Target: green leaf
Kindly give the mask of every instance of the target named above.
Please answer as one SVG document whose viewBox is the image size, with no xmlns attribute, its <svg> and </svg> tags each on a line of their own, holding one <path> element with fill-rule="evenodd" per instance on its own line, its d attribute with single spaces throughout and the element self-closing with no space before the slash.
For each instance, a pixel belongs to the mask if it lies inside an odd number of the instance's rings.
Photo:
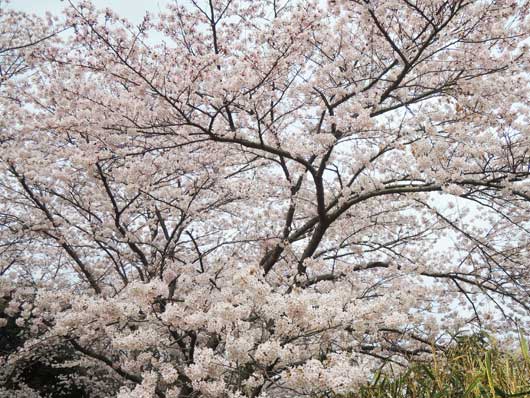
<svg viewBox="0 0 530 398">
<path fill-rule="evenodd" d="M 496 394 L 500 396 L 501 398 L 505 398 L 510 397 L 510 395 L 498 387 L 496 385 L 494 388 Z"/>
<path fill-rule="evenodd" d="M 526 362 L 530 364 L 530 358 L 529 347 L 528 342 L 523 333 L 521 329 L 519 329 L 519 338 L 521 349 L 522 355 Z"/>
<path fill-rule="evenodd" d="M 489 349 L 486 353 L 485 358 L 485 370 L 488 383 L 490 391 L 493 397 L 495 397 L 495 390 L 494 385 L 492 367 L 491 356 L 491 352 Z"/>
<path fill-rule="evenodd" d="M 481 376 L 482 375 L 477 375 L 467 388 L 464 393 L 464 398 L 468 396 L 474 389 L 480 384 Z"/>
<path fill-rule="evenodd" d="M 526 396 L 530 396 L 530 389 L 529 391 L 517 393 L 515 393 L 507 395 L 507 397 L 517 397 Z"/>
</svg>

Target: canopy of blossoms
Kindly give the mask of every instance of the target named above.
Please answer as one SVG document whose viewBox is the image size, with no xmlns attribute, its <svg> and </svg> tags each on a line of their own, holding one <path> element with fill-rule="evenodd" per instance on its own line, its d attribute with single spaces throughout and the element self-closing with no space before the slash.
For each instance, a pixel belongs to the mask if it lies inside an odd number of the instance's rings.
<svg viewBox="0 0 530 398">
<path fill-rule="evenodd" d="M 234 0 L 176 2 L 159 15 L 147 14 L 137 27 L 109 10 L 98 10 L 88 1 L 71 1 L 60 16 L 38 17 L 15 11 L 0 0 L 0 269 L 1 327 L 18 326 L 25 343 L 0 357 L 0 393 L 38 394 L 26 385 L 6 387 L 24 361 L 60 346 L 69 352 L 68 364 L 94 397 L 321 397 L 353 391 L 387 360 L 400 363 L 444 344 L 443 336 L 464 328 L 482 327 L 503 331 L 528 327 L 530 304 L 530 170 L 528 1 L 511 0 L 238 1 Z"/>
</svg>

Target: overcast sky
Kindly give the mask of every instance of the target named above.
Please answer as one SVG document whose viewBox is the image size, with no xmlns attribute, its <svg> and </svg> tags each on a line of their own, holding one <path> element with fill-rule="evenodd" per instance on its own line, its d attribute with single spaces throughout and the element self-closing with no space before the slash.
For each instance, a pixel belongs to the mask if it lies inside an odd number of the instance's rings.
<svg viewBox="0 0 530 398">
<path fill-rule="evenodd" d="M 93 3 L 99 8 L 109 7 L 117 12 L 121 16 L 125 17 L 134 22 L 140 22 L 146 10 L 156 13 L 160 10 L 164 9 L 166 5 L 172 2 L 172 0 L 151 0 L 147 1 L 133 0 L 93 0 Z M 12 8 L 42 15 L 47 11 L 57 14 L 64 8 L 66 2 L 59 0 L 12 0 L 9 7 Z"/>
</svg>

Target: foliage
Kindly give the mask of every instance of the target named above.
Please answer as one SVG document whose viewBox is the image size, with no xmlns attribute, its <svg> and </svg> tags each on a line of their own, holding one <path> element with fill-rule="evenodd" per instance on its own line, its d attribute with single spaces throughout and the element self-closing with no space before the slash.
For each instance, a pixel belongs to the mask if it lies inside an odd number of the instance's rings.
<svg viewBox="0 0 530 398">
<path fill-rule="evenodd" d="M 481 334 L 468 337 L 459 338 L 457 344 L 443 353 L 435 353 L 433 358 L 426 361 L 417 361 L 410 364 L 402 374 L 394 376 L 390 373 L 377 372 L 370 385 L 361 387 L 358 393 L 341 397 L 370 398 L 492 398 L 525 397 L 530 396 L 530 359 L 524 349 L 520 351 L 502 350 L 498 343 L 485 335 Z M 521 336 L 521 347 L 527 344 L 525 338 Z"/>
<path fill-rule="evenodd" d="M 0 297 L 0 318 L 6 320 L 6 324 L 0 328 L 0 358 L 7 359 L 0 363 L 0 397 L 27 398 L 39 398 L 43 397 L 56 398 L 102 398 L 108 396 L 109 392 L 117 392 L 119 385 L 117 381 L 104 375 L 86 371 L 87 365 L 81 366 L 80 356 L 69 344 L 57 339 L 48 341 L 44 344 L 41 343 L 25 350 L 23 348 L 24 342 L 31 337 L 26 329 L 18 325 L 16 321 L 20 314 L 6 314 L 4 310 L 10 297 Z M 102 392 L 93 380 L 99 381 L 106 386 Z"/>
<path fill-rule="evenodd" d="M 25 359 L 40 358 L 60 346 L 57 367 L 73 366 L 83 385 L 105 397 L 279 397 L 339 394 L 358 389 L 386 360 L 409 360 L 443 347 L 444 336 L 464 327 L 508 331 L 530 326 L 530 232 L 529 2 L 518 0 L 476 0 L 254 1 L 232 0 L 176 2 L 158 15 L 148 14 L 137 27 L 108 9 L 99 11 L 88 0 L 68 1 L 62 15 L 41 18 L 14 11 L 0 0 L 0 296 L 7 297 L 0 323 L 9 339 L 15 325 L 23 338 L 2 354 L 1 363 L 27 370 Z M 3 374 L 0 384 L 12 382 Z"/>
</svg>

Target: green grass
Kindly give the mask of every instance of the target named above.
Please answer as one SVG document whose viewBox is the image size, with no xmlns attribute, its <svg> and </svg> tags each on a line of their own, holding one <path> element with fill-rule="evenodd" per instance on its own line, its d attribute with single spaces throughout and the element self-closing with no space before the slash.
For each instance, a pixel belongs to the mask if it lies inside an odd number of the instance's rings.
<svg viewBox="0 0 530 398">
<path fill-rule="evenodd" d="M 371 383 L 361 388 L 358 393 L 341 396 L 341 398 L 485 398 L 530 397 L 530 356 L 527 339 L 520 333 L 519 340 L 519 348 L 515 350 L 502 350 L 497 342 L 484 334 L 459 339 L 456 345 L 443 353 L 436 353 L 429 362 L 412 362 L 405 372 L 393 376 L 391 368 L 378 372 Z"/>
</svg>

